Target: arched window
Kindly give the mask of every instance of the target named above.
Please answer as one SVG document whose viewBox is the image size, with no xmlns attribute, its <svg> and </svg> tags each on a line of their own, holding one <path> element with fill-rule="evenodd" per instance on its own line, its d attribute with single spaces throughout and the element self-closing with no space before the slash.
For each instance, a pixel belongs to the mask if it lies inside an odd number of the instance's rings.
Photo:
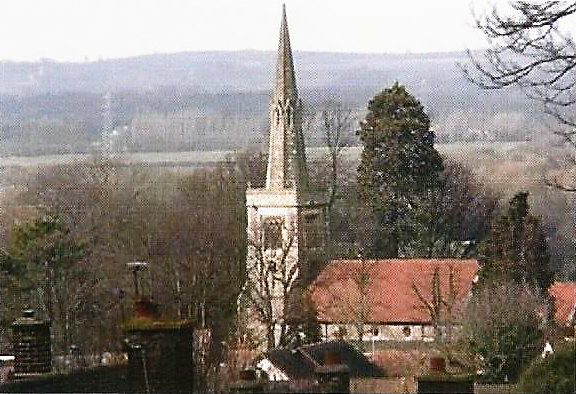
<svg viewBox="0 0 576 394">
<path fill-rule="evenodd" d="M 286 114 L 287 120 L 288 125 L 292 125 L 292 113 L 291 108 L 289 105 L 286 110 Z"/>
<path fill-rule="evenodd" d="M 404 326 L 402 330 L 403 333 L 406 338 L 410 337 L 411 335 L 411 328 L 408 326 Z"/>
<path fill-rule="evenodd" d="M 323 231 L 323 219 L 320 212 L 310 212 L 304 213 L 303 217 L 304 233 L 304 243 L 307 248 L 315 248 L 322 247 L 324 242 Z"/>
<path fill-rule="evenodd" d="M 264 232 L 263 237 L 263 245 L 265 250 L 274 250 L 282 247 L 282 226 L 283 222 L 282 218 L 278 217 L 268 217 L 263 219 L 263 228 Z"/>
</svg>

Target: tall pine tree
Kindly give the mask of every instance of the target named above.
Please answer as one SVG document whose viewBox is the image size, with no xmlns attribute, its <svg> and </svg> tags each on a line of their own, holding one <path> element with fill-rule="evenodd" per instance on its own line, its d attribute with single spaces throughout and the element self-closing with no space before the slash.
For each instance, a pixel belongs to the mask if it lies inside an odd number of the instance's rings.
<svg viewBox="0 0 576 394">
<path fill-rule="evenodd" d="M 438 186 L 439 175 L 443 167 L 441 157 L 434 147 L 434 134 L 430 127 L 430 121 L 421 103 L 405 90 L 405 86 L 395 83 L 392 87 L 384 90 L 369 101 L 367 115 L 357 133 L 363 144 L 361 163 L 358 169 L 358 178 L 361 198 L 369 204 L 373 211 L 375 232 L 373 242 L 373 254 L 378 257 L 398 257 L 401 249 L 415 234 L 416 213 L 427 191 Z"/>
<path fill-rule="evenodd" d="M 498 219 L 493 225 L 489 236 L 481 246 L 480 250 L 484 260 L 480 273 L 482 278 L 492 281 L 511 280 L 519 284 L 526 283 L 530 285 L 536 285 L 543 290 L 549 287 L 553 278 L 553 272 L 551 268 L 547 242 L 539 218 L 529 214 L 528 192 L 519 192 L 510 200 L 507 212 Z"/>
</svg>

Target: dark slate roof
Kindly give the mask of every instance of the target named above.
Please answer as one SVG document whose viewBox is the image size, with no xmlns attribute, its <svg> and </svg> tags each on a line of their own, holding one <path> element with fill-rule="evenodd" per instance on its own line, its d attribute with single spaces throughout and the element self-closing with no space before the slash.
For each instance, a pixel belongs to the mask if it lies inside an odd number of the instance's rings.
<svg viewBox="0 0 576 394">
<path fill-rule="evenodd" d="M 315 366 L 297 349 L 289 349 L 279 348 L 268 352 L 264 357 L 268 359 L 272 364 L 281 370 L 292 379 L 305 379 L 314 376 L 314 372 Z"/>
<path fill-rule="evenodd" d="M 129 379 L 129 371 L 127 366 L 118 366 L 108 367 L 109 366 L 77 371 L 69 374 L 47 374 L 45 375 L 13 382 L 0 384 L 0 393 L 106 393 L 127 393 L 132 392 Z"/>
<path fill-rule="evenodd" d="M 361 353 L 350 344 L 344 341 L 331 341 L 311 345 L 303 346 L 296 349 L 288 349 L 280 348 L 267 352 L 264 357 L 281 370 L 292 379 L 305 379 L 315 377 L 315 367 L 324 365 L 325 356 L 328 353 L 336 354 L 340 360 L 341 364 L 347 365 L 350 371 L 350 377 L 380 377 L 384 375 L 384 371 L 372 363 Z"/>
</svg>

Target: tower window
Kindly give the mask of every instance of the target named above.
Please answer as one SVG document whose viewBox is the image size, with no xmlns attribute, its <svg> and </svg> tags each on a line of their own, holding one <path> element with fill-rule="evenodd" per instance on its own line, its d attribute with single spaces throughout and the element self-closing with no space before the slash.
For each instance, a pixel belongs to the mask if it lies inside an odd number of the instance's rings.
<svg viewBox="0 0 576 394">
<path fill-rule="evenodd" d="M 288 125 L 292 125 L 292 112 L 290 107 L 288 107 L 286 111 L 286 113 L 287 121 Z"/>
<path fill-rule="evenodd" d="M 323 243 L 323 226 L 320 213 L 315 212 L 305 214 L 303 218 L 304 226 L 304 231 L 305 243 L 306 247 L 311 248 L 315 248 L 322 247 Z"/>
<path fill-rule="evenodd" d="M 263 238 L 263 245 L 266 250 L 271 249 L 277 249 L 282 247 L 282 219 L 275 217 L 273 218 L 266 218 L 263 222 L 263 227 L 264 231 Z"/>
</svg>

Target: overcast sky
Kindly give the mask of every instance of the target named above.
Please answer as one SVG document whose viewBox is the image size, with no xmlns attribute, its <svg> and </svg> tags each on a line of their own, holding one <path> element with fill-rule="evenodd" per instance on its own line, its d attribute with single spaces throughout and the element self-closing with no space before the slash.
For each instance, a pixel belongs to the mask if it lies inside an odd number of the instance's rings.
<svg viewBox="0 0 576 394">
<path fill-rule="evenodd" d="M 49 58 L 61 61 L 80 61 L 133 56 L 144 54 L 204 50 L 241 50 L 245 49 L 274 50 L 277 44 L 282 2 L 286 3 L 293 50 L 382 53 L 447 51 L 479 48 L 486 45 L 480 33 L 474 29 L 472 11 L 483 13 L 496 3 L 507 3 L 497 0 L 285 0 L 33 0 L 0 0 L 0 60 L 34 60 Z"/>
</svg>

